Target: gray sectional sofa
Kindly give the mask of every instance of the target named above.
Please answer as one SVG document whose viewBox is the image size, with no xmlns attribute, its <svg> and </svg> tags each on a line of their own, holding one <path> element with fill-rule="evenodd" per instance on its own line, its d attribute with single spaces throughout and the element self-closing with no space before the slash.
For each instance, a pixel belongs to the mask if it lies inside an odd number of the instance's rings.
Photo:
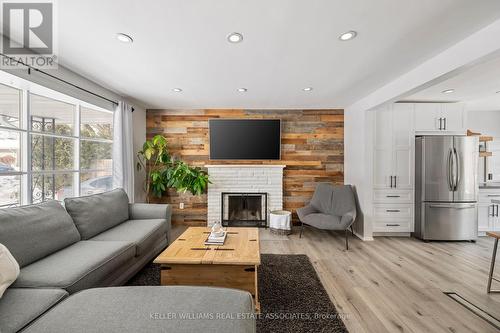
<svg viewBox="0 0 500 333">
<path fill-rule="evenodd" d="M 9 333 L 21 331 L 36 332 L 135 332 L 138 324 L 143 332 L 154 331 L 190 331 L 195 325 L 199 330 L 216 325 L 214 331 L 225 332 L 255 332 L 255 320 L 231 321 L 208 321 L 151 320 L 149 312 L 182 311 L 198 312 L 221 311 L 253 312 L 251 296 L 245 292 L 227 289 L 192 287 L 136 287 L 97 288 L 122 285 L 162 251 L 169 243 L 171 205 L 147 204 L 130 204 L 126 194 L 121 188 L 110 192 L 84 197 L 65 199 L 64 206 L 54 200 L 40 204 L 0 210 L 0 242 L 8 248 L 21 267 L 20 275 L 0 299 L 0 333 Z"/>
<path fill-rule="evenodd" d="M 121 188 L 109 192 L 85 197 L 65 199 L 65 209 L 59 202 L 51 201 L 36 205 L 0 210 L 0 242 L 8 248 L 21 267 L 21 272 L 14 284 L 9 287 L 0 301 L 0 332 L 17 332 L 68 295 L 88 288 L 121 285 L 127 281 L 167 246 L 170 227 L 171 207 L 167 205 L 129 204 L 128 196 Z"/>
</svg>

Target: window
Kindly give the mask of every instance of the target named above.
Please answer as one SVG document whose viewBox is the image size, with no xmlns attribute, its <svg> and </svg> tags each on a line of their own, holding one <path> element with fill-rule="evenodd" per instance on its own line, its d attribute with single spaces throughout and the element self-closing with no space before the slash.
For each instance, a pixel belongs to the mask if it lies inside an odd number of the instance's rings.
<svg viewBox="0 0 500 333">
<path fill-rule="evenodd" d="M 80 134 L 81 138 L 80 143 L 80 194 L 87 195 L 103 192 L 112 189 L 112 147 L 113 125 L 113 115 L 110 113 L 102 112 L 82 106 L 81 113 Z"/>
<path fill-rule="evenodd" d="M 21 139 L 23 132 L 20 127 L 22 96 L 21 90 L 0 84 L 0 208 L 19 205 L 21 201 L 21 155 Z"/>
<path fill-rule="evenodd" d="M 62 200 L 66 197 L 73 197 L 75 192 L 73 175 L 77 172 L 75 157 L 75 124 L 77 106 L 50 98 L 29 93 L 30 116 L 29 137 L 31 152 L 31 202 L 36 203 L 51 199 Z"/>
<path fill-rule="evenodd" d="M 52 200 L 62 200 L 67 197 L 95 194 L 112 189 L 112 161 L 113 113 L 111 112 L 23 80 L 6 80 L 2 72 L 0 81 L 0 208 Z"/>
</svg>

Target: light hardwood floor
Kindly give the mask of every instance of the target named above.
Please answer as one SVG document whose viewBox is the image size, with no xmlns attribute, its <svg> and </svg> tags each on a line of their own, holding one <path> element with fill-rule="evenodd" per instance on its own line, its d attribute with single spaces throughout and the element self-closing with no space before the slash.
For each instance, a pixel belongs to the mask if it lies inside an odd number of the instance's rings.
<svg viewBox="0 0 500 333">
<path fill-rule="evenodd" d="M 350 250 L 346 252 L 343 234 L 306 228 L 303 237 L 299 239 L 297 230 L 291 236 L 277 236 L 264 229 L 260 230 L 261 253 L 282 254 L 305 254 L 309 257 L 330 297 L 340 313 L 345 314 L 344 322 L 350 332 L 499 332 L 495 328 L 447 296 L 442 292 L 456 292 L 497 318 L 500 318 L 500 294 L 486 294 L 486 286 L 493 243 L 492 239 L 481 237 L 476 243 L 460 242 L 433 242 L 427 243 L 411 238 L 387 237 L 378 237 L 373 242 L 364 242 L 356 238 L 350 238 Z M 174 238 L 186 228 L 182 226 L 175 226 L 173 232 Z M 500 258 L 497 257 L 497 272 L 495 276 L 500 277 Z"/>
</svg>

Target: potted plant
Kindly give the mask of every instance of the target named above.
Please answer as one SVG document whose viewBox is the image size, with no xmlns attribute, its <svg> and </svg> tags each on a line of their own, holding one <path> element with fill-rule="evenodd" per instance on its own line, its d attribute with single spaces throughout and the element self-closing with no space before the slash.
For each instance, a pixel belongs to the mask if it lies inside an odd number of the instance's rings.
<svg viewBox="0 0 500 333">
<path fill-rule="evenodd" d="M 210 182 L 206 171 L 198 167 L 192 167 L 180 160 L 175 159 L 169 154 L 167 146 L 168 144 L 167 140 L 161 135 L 157 135 L 151 139 L 145 142 L 142 150 L 137 153 L 138 160 L 137 167 L 139 170 L 144 169 L 146 172 L 146 178 L 144 184 L 144 189 L 146 193 L 146 199 L 149 204 L 151 193 L 157 197 L 162 197 L 165 192 L 170 188 L 174 188 L 179 192 L 184 193 L 188 191 L 194 195 L 200 195 L 205 193 L 207 187 Z"/>
</svg>

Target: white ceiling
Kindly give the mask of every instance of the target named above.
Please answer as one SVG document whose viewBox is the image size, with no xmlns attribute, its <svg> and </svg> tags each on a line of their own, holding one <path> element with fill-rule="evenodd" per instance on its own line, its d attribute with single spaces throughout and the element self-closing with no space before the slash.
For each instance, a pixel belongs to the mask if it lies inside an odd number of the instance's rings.
<svg viewBox="0 0 500 333">
<path fill-rule="evenodd" d="M 468 110 L 475 111 L 493 111 L 500 110 L 500 56 L 495 58 L 487 60 L 461 72 L 454 76 L 402 99 L 404 101 L 438 101 L 461 102 L 466 103 Z M 444 94 L 442 92 L 449 89 L 455 89 L 454 93 Z"/>
<path fill-rule="evenodd" d="M 135 98 L 150 108 L 310 108 L 345 107 L 500 17 L 500 1 L 496 0 L 348 0 L 273 0 L 178 0 L 174 1 L 92 0 L 58 0 L 59 17 L 59 58 L 62 65 L 125 96 Z M 341 42 L 337 38 L 342 32 L 355 29 L 360 35 L 350 42 Z M 242 33 L 245 40 L 239 44 L 229 44 L 225 36 L 234 31 Z M 129 34 L 135 39 L 133 44 L 120 43 L 114 38 L 117 31 Z M 249 88 L 247 93 L 239 93 L 235 90 L 240 87 Z M 183 93 L 171 92 L 174 87 L 182 87 Z M 303 92 L 302 87 L 314 87 L 313 92 Z"/>
</svg>

